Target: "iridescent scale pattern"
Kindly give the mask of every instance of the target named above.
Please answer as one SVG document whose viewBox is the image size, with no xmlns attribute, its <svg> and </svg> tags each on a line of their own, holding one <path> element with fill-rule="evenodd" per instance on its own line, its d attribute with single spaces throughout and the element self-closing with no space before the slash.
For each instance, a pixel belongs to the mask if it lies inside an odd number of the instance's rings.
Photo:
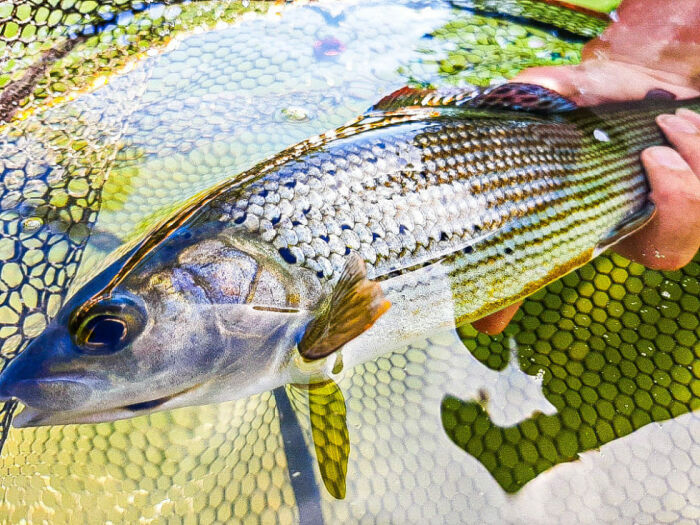
<svg viewBox="0 0 700 525">
<path fill-rule="evenodd" d="M 428 116 L 422 108 L 407 112 L 403 122 L 376 120 L 368 131 L 355 134 L 345 131 L 341 138 L 325 135 L 305 152 L 291 157 L 276 168 L 242 190 L 232 189 L 211 203 L 207 218 L 239 225 L 240 229 L 275 247 L 285 261 L 312 269 L 322 280 L 335 280 L 352 250 L 360 253 L 366 262 L 370 278 L 383 280 L 433 262 L 449 263 L 459 320 L 468 320 L 520 298 L 590 259 L 596 246 L 633 215 L 643 213 L 649 189 L 638 156 L 644 148 L 664 141 L 653 120 L 669 103 L 608 107 L 597 113 L 585 109 L 549 116 L 508 113 L 440 110 Z"/>
</svg>

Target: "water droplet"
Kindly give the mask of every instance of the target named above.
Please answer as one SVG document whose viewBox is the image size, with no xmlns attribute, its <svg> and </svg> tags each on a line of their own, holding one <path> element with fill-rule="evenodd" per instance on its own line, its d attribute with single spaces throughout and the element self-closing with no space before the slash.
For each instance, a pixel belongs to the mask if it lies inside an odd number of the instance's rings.
<svg viewBox="0 0 700 525">
<path fill-rule="evenodd" d="M 593 133 L 594 137 L 599 141 L 604 142 L 610 142 L 610 138 L 606 132 L 600 129 L 595 129 Z"/>
<path fill-rule="evenodd" d="M 543 369 L 539 369 L 534 379 L 536 382 L 540 383 L 543 381 L 544 377 L 544 373 L 545 373 Z M 534 359 L 531 360 L 534 362 Z"/>
</svg>

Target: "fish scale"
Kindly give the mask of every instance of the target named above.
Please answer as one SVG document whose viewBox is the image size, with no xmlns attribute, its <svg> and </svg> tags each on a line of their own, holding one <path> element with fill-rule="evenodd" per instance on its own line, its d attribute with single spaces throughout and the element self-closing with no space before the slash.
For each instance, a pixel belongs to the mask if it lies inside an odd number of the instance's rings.
<svg viewBox="0 0 700 525">
<path fill-rule="evenodd" d="M 449 265 L 458 322 L 470 321 L 520 299 L 592 258 L 597 245 L 645 206 L 649 188 L 638 156 L 644 148 L 665 142 L 654 121 L 656 115 L 682 105 L 698 108 L 698 102 L 647 101 L 543 115 L 489 109 L 437 108 L 428 116 L 423 108 L 407 108 L 404 122 L 378 120 L 362 131 L 334 140 L 333 135 L 244 188 L 225 192 L 208 204 L 207 220 L 240 223 L 239 228 L 273 245 L 287 262 L 313 270 L 321 280 L 335 282 L 351 251 L 358 251 L 368 265 L 368 277 L 382 281 L 437 261 Z"/>
</svg>

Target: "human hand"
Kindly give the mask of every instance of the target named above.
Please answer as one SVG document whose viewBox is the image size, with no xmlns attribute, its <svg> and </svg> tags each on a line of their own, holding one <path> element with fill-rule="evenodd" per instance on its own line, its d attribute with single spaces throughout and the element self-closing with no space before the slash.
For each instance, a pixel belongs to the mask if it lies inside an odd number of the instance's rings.
<svg viewBox="0 0 700 525">
<path fill-rule="evenodd" d="M 531 68 L 519 74 L 513 81 L 543 85 L 560 93 L 582 106 L 593 105 L 608 101 L 642 99 L 651 89 L 662 89 L 675 94 L 680 99 L 700 96 L 700 31 L 700 0 L 677 2 L 666 0 L 628 0 L 619 8 L 619 22 L 612 25 L 599 37 L 584 46 L 582 63 L 576 66 Z M 700 115 L 682 108 L 673 115 L 662 115 L 656 120 L 672 147 L 654 147 L 643 151 L 642 160 L 652 188 L 650 197 L 656 206 L 656 214 L 648 224 L 616 245 L 613 249 L 625 257 L 657 270 L 675 270 L 690 262 L 700 247 Z M 506 327 L 521 303 L 517 303 L 473 323 L 477 330 L 490 334 L 499 333 Z"/>
</svg>

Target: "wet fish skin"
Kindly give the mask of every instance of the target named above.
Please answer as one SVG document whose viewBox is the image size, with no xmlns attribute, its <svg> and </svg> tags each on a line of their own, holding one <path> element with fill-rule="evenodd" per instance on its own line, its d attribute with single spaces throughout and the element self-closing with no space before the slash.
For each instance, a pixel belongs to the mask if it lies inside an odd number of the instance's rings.
<svg viewBox="0 0 700 525">
<path fill-rule="evenodd" d="M 293 381 L 311 380 L 319 375 L 332 375 L 332 363 L 303 364 L 294 350 L 318 309 L 328 299 L 350 255 L 357 252 L 366 262 L 368 277 L 379 282 L 392 307 L 376 325 L 341 349 L 346 368 L 433 331 L 477 318 L 518 299 L 589 260 L 613 238 L 628 232 L 648 215 L 648 187 L 638 155 L 646 147 L 664 142 L 653 117 L 680 105 L 697 108 L 698 102 L 649 101 L 545 115 L 489 108 L 419 107 L 371 113 L 350 125 L 290 149 L 184 207 L 115 268 L 107 271 L 74 297 L 47 330 L 1 375 L 0 395 L 17 396 L 32 380 L 43 385 L 17 423 L 27 425 L 109 420 L 161 409 L 239 398 Z M 123 348 L 104 356 L 85 355 L 75 328 L 92 315 L 92 309 L 109 301 L 142 305 L 147 319 Z M 68 380 L 81 384 L 79 402 L 69 397 L 58 407 L 55 399 Z M 56 339 L 62 341 L 60 353 L 53 349 Z M 34 359 L 44 364 L 39 368 L 30 365 Z"/>
<path fill-rule="evenodd" d="M 202 220 L 239 223 L 242 231 L 274 246 L 288 263 L 309 268 L 321 279 L 333 281 L 344 266 L 349 251 L 358 251 L 367 263 L 369 278 L 383 280 L 437 260 L 449 265 L 459 322 L 472 321 L 526 295 L 587 261 L 611 239 L 625 232 L 625 222 L 639 214 L 648 214 L 648 184 L 638 155 L 647 147 L 666 143 L 653 118 L 678 106 L 699 107 L 698 102 L 656 101 L 607 105 L 546 116 L 500 111 L 469 111 L 437 110 L 431 114 L 409 113 L 404 123 L 387 122 L 391 117 L 381 117 L 369 132 L 334 141 L 286 164 L 240 191 L 235 190 L 212 201 Z"/>
</svg>

